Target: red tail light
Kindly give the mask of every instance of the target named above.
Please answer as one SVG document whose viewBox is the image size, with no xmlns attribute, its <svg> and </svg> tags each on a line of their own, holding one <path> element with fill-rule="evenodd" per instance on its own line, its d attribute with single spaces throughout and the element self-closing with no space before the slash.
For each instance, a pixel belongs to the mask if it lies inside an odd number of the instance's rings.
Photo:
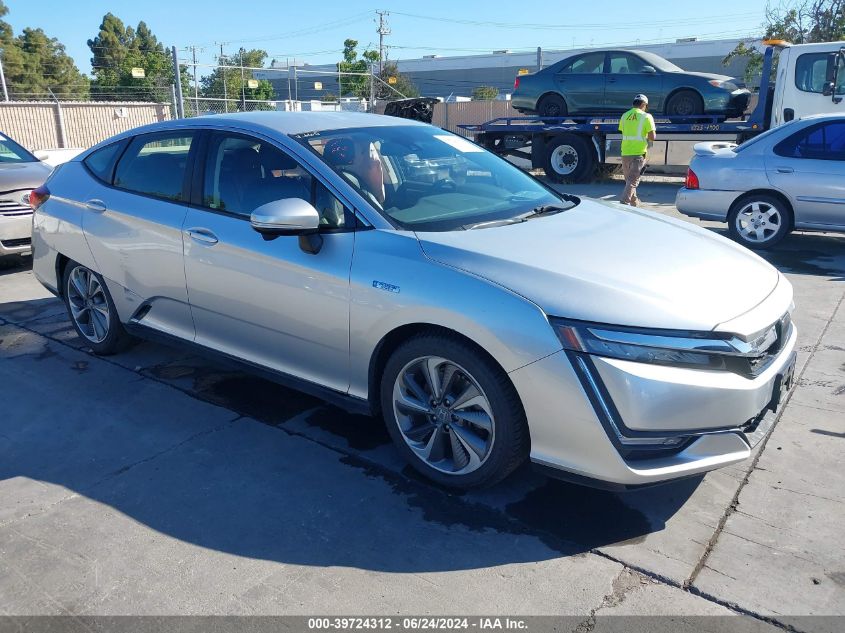
<svg viewBox="0 0 845 633">
<path fill-rule="evenodd" d="M 49 189 L 44 184 L 30 192 L 29 197 L 29 204 L 33 211 L 37 210 L 41 205 L 49 199 L 50 195 Z"/>
<path fill-rule="evenodd" d="M 519 88 L 520 80 L 519 76 L 517 76 L 514 81 L 514 85 L 513 90 L 515 91 Z"/>
<path fill-rule="evenodd" d="M 699 180 L 695 172 L 688 168 L 688 170 L 685 182 L 685 188 L 694 190 L 699 188 Z"/>
</svg>

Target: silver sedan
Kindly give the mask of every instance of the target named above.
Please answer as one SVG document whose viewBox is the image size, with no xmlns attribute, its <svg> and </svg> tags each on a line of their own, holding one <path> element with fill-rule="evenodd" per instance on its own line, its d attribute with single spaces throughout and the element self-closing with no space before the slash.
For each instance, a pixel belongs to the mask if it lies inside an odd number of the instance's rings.
<svg viewBox="0 0 845 633">
<path fill-rule="evenodd" d="M 793 230 L 845 231 L 845 115 L 826 115 L 804 118 L 770 130 L 740 145 L 713 142 L 697 144 L 685 185 L 677 195 L 676 205 L 679 211 L 692 217 L 727 222 L 731 237 L 748 248 L 765 249 L 775 245 Z"/>
<path fill-rule="evenodd" d="M 9 137 L 0 133 L 0 260 L 30 253 L 32 212 L 29 202 L 30 191 L 45 182 L 51 171 L 51 166 L 44 163 Z"/>
<path fill-rule="evenodd" d="M 116 353 L 138 336 L 164 338 L 215 355 L 358 412 L 382 415 L 399 452 L 419 471 L 443 485 L 465 488 L 493 484 L 528 459 L 558 475 L 589 483 L 627 487 L 667 481 L 739 462 L 765 433 L 781 396 L 791 385 L 796 329 L 791 321 L 792 287 L 780 273 L 754 254 L 705 230 L 646 211 L 559 194 L 472 142 L 429 125 L 365 113 L 260 113 L 206 117 L 156 124 L 111 138 L 56 169 L 47 185 L 34 191 L 34 271 L 43 284 L 64 299 L 75 330 L 97 354 Z"/>
</svg>

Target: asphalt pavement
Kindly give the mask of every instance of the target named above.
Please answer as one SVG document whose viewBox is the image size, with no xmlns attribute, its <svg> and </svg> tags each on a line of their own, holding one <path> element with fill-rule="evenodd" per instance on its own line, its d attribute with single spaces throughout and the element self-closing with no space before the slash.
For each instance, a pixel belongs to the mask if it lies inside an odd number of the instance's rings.
<svg viewBox="0 0 845 633">
<path fill-rule="evenodd" d="M 600 630 L 595 618 L 609 614 L 746 615 L 763 628 L 824 629 L 828 624 L 796 616 L 845 614 L 845 552 L 841 545 L 845 495 L 842 455 L 845 437 L 845 236 L 795 233 L 766 257 L 794 283 L 799 344 L 798 381 L 771 434 L 747 462 L 690 480 L 629 493 L 598 491 L 546 479 L 526 466 L 494 489 L 463 494 L 444 491 L 420 479 L 398 458 L 380 421 L 348 414 L 315 399 L 174 348 L 144 341 L 120 356 L 94 357 L 73 333 L 62 305 L 36 282 L 27 263 L 0 272 L 0 613 L 11 615 L 313 614 L 533 614 L 574 616 L 580 630 Z M 648 207 L 672 215 L 677 180 L 657 178 L 642 187 L 641 198 Z M 578 195 L 618 196 L 622 183 L 614 180 L 565 188 Z"/>
</svg>

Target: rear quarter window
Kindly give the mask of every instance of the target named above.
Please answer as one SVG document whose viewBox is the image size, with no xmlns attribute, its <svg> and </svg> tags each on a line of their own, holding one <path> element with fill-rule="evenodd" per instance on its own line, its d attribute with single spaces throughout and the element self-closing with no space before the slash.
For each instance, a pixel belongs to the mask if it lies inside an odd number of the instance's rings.
<svg viewBox="0 0 845 633">
<path fill-rule="evenodd" d="M 114 168 L 117 159 L 120 155 L 127 142 L 126 139 L 110 144 L 97 150 L 84 159 L 83 163 L 94 176 L 101 181 L 108 184 L 112 183 Z"/>
</svg>

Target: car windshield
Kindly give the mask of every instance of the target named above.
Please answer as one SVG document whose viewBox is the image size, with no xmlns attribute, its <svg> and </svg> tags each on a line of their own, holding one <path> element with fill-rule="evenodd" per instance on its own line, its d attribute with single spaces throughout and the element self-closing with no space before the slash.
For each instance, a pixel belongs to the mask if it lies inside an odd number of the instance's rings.
<svg viewBox="0 0 845 633">
<path fill-rule="evenodd" d="M 323 161 L 348 182 L 377 210 L 390 218 L 395 225 L 405 229 L 419 231 L 449 231 L 526 217 L 536 211 L 559 210 L 576 205 L 578 200 L 567 196 L 561 197 L 513 165 L 464 138 L 435 127 L 420 125 L 393 125 L 298 134 L 293 137 L 319 156 Z"/>
<path fill-rule="evenodd" d="M 0 164 L 5 163 L 36 162 L 39 160 L 29 152 L 14 141 L 0 133 Z"/>
<path fill-rule="evenodd" d="M 667 60 L 653 53 L 642 51 L 638 51 L 637 53 L 647 64 L 652 66 L 658 70 L 665 72 L 685 72 L 683 69 Z"/>
</svg>

